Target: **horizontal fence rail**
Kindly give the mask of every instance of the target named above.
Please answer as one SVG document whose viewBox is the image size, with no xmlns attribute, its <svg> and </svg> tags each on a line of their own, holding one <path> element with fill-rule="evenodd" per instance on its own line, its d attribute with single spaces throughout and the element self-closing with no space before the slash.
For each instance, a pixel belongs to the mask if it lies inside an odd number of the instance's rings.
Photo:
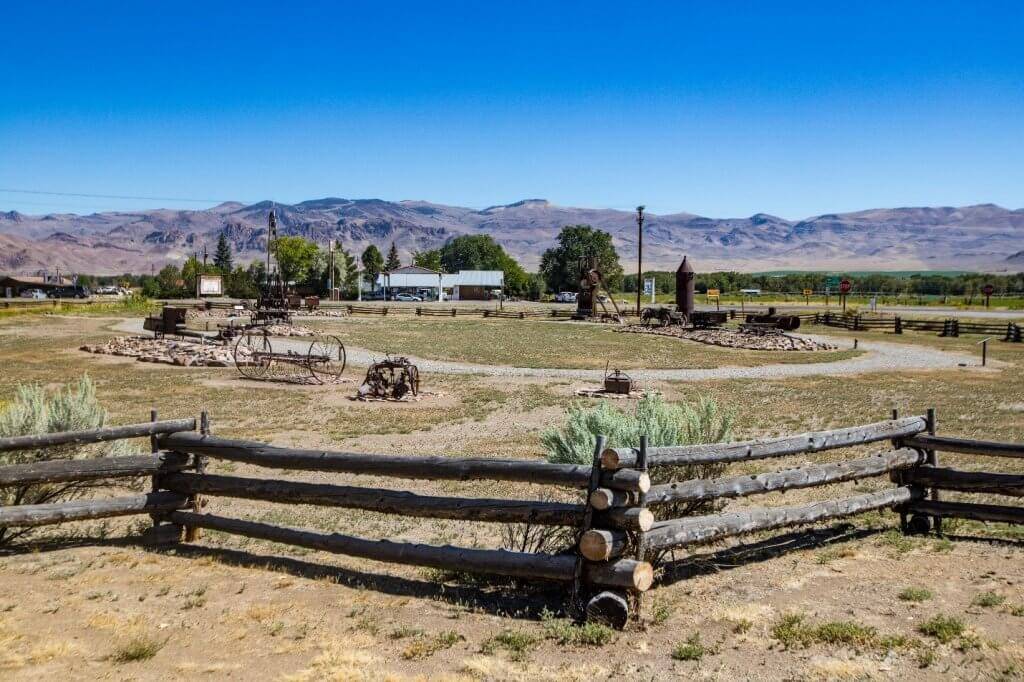
<svg viewBox="0 0 1024 682">
<path fill-rule="evenodd" d="M 137 514 L 161 513 L 183 508 L 188 501 L 185 496 L 170 492 L 154 492 L 148 494 L 100 500 L 79 500 L 48 504 L 9 506 L 0 507 L 0 527 L 30 527 L 50 525 L 73 521 L 87 520 Z"/>
<path fill-rule="evenodd" d="M 905 473 L 906 482 L 935 489 L 968 492 L 994 494 L 1017 497 L 1024 497 L 1024 475 L 1016 474 L 963 471 L 948 468 L 919 467 Z"/>
<path fill-rule="evenodd" d="M 908 486 L 836 500 L 825 500 L 797 506 L 753 508 L 713 515 L 692 517 L 659 522 L 646 535 L 647 546 L 652 552 L 717 540 L 746 533 L 812 523 L 849 516 L 876 509 L 897 506 L 911 501 L 915 493 Z M 607 560 L 621 555 L 628 546 L 628 538 L 622 531 L 592 530 L 585 533 L 580 542 L 580 550 L 584 557 L 592 561 Z"/>
<path fill-rule="evenodd" d="M 720 444 L 697 445 L 648 448 L 648 465 L 652 467 L 689 464 L 724 463 L 771 458 L 806 452 L 813 452 L 906 437 L 923 432 L 926 428 L 926 417 L 916 416 L 860 426 L 767 439 Z M 614 469 L 634 466 L 638 450 L 634 448 L 609 448 L 602 455 L 602 464 L 605 468 Z"/>
<path fill-rule="evenodd" d="M 916 500 L 908 506 L 908 511 L 943 518 L 958 518 L 988 522 L 998 522 L 1016 524 L 1024 524 L 1024 508 L 986 504 L 925 500 Z"/>
<path fill-rule="evenodd" d="M 947 452 L 998 457 L 1019 458 L 1024 458 L 1024 443 L 1005 443 L 958 438 L 943 437 L 925 434 L 921 434 L 902 441 L 905 445 L 926 450 L 935 450 Z"/>
<path fill-rule="evenodd" d="M 924 456 L 918 451 L 908 447 L 855 460 L 802 467 L 753 475 L 742 475 L 712 479 L 698 479 L 652 486 L 646 495 L 646 504 L 652 506 L 674 503 L 745 497 L 777 491 L 805 488 L 850 481 L 876 476 L 895 470 L 912 467 L 923 462 Z M 599 489 L 591 495 L 591 502 L 597 510 L 633 504 L 631 494 L 607 489 Z"/>
<path fill-rule="evenodd" d="M 0 452 L 50 447 L 62 445 L 79 445 L 131 438 L 175 433 L 194 430 L 196 426 L 196 419 L 179 419 L 181 420 L 158 421 L 81 431 L 48 433 L 44 434 L 0 438 Z"/>
<path fill-rule="evenodd" d="M 161 478 L 161 485 L 169 490 L 190 495 L 199 494 L 293 504 L 304 504 L 359 509 L 383 513 L 419 517 L 563 526 L 577 525 L 582 519 L 584 506 L 563 503 L 500 499 L 439 497 L 418 495 L 410 492 L 279 480 L 256 479 L 217 475 L 179 473 L 166 475 Z"/>
<path fill-rule="evenodd" d="M 71 460 L 51 460 L 0 467 L 0 488 L 42 483 L 53 483 L 134 477 L 152 475 L 162 471 L 175 471 L 183 468 L 188 464 L 189 456 L 179 453 L 163 453 L 159 456 L 149 455 L 138 455 Z"/>
<path fill-rule="evenodd" d="M 575 577 L 577 557 L 571 554 L 552 555 L 428 545 L 380 540 L 368 540 L 340 534 L 329 535 L 194 512 L 175 512 L 170 515 L 171 520 L 186 526 L 205 528 L 238 535 L 351 556 L 393 563 L 423 566 L 451 570 L 496 574 L 514 577 L 570 581 Z M 583 571 L 587 580 L 595 584 L 644 591 L 653 583 L 653 572 L 650 563 L 628 559 L 604 564 L 584 563 Z"/>
<path fill-rule="evenodd" d="M 203 455 L 213 458 L 247 463 L 270 468 L 338 472 L 434 480 L 500 480 L 583 488 L 589 485 L 591 467 L 509 459 L 471 458 L 460 457 L 387 455 L 337 452 L 276 447 L 253 441 L 233 440 L 192 433 L 181 433 L 160 437 L 159 442 L 163 448 Z M 603 472 L 600 485 L 611 489 L 645 492 L 651 487 L 648 474 L 632 470 Z"/>
</svg>

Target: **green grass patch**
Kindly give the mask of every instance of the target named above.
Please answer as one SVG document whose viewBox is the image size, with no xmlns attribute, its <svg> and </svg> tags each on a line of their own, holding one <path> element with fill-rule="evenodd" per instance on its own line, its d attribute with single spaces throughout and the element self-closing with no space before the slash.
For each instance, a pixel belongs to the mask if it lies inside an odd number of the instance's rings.
<svg viewBox="0 0 1024 682">
<path fill-rule="evenodd" d="M 708 648 L 702 643 L 699 633 L 694 633 L 683 642 L 676 645 L 671 652 L 671 657 L 676 660 L 683 661 L 700 661 L 706 654 L 710 653 Z"/>
<path fill-rule="evenodd" d="M 507 652 L 509 659 L 513 661 L 523 661 L 528 657 L 529 653 L 542 639 L 536 635 L 522 630 L 506 629 L 486 640 L 481 647 L 481 653 L 491 655 L 500 650 Z"/>
<path fill-rule="evenodd" d="M 940 614 L 920 624 L 917 629 L 922 634 L 936 639 L 942 643 L 947 644 L 966 633 L 966 627 L 962 620 L 955 617 Z"/>
<path fill-rule="evenodd" d="M 972 601 L 972 605 L 984 608 L 991 608 L 1002 605 L 1005 601 L 1006 597 L 995 592 L 991 591 L 986 591 L 975 596 L 975 597 Z"/>
<path fill-rule="evenodd" d="M 914 602 L 922 602 L 930 599 L 933 597 L 933 593 L 929 589 L 918 587 L 907 587 L 898 594 L 898 598 L 903 601 Z"/>
<path fill-rule="evenodd" d="M 118 646 L 110 656 L 110 660 L 116 663 L 127 663 L 143 661 L 153 658 L 164 646 L 167 641 L 160 641 L 147 635 L 138 635 Z"/>
</svg>

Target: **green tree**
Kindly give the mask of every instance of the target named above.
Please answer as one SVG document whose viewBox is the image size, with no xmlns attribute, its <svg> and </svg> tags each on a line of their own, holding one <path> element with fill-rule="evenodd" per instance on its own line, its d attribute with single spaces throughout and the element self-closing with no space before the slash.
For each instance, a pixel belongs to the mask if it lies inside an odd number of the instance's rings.
<svg viewBox="0 0 1024 682">
<path fill-rule="evenodd" d="M 156 278 L 158 286 L 158 296 L 162 298 L 181 298 L 184 294 L 184 287 L 181 269 L 169 263 L 159 271 Z"/>
<path fill-rule="evenodd" d="M 380 251 L 375 245 L 371 244 L 366 248 L 362 254 L 361 259 L 363 267 L 363 277 L 366 282 L 372 286 L 376 283 L 378 276 L 384 269 L 384 259 Z"/>
<path fill-rule="evenodd" d="M 460 270 L 503 270 L 506 291 L 517 296 L 527 296 L 529 289 L 529 276 L 517 262 L 489 235 L 464 235 L 450 240 L 440 250 L 440 258 L 443 269 L 448 272 L 456 272 Z"/>
<path fill-rule="evenodd" d="M 441 272 L 442 271 L 441 252 L 439 249 L 413 252 L 413 264 L 417 266 Z"/>
<path fill-rule="evenodd" d="M 271 251 L 277 263 L 282 279 L 286 282 L 302 282 L 308 278 L 311 268 L 315 267 L 319 250 L 315 244 L 299 236 L 284 236 L 276 239 L 272 242 Z"/>
<path fill-rule="evenodd" d="M 225 275 L 225 290 L 228 296 L 235 298 L 256 298 L 259 294 L 259 279 L 254 277 L 254 270 L 252 266 L 245 268 L 241 266 L 237 266 L 227 275 Z M 258 271 L 262 273 L 262 268 Z"/>
<path fill-rule="evenodd" d="M 588 225 L 570 225 L 562 228 L 556 246 L 545 251 L 541 260 L 540 270 L 550 291 L 577 291 L 580 276 L 579 261 L 581 257 L 596 257 L 598 266 L 610 291 L 618 291 L 622 283 L 623 271 L 609 233 L 595 229 Z"/>
<path fill-rule="evenodd" d="M 357 285 L 359 274 L 356 259 L 346 250 L 340 250 L 340 255 L 335 257 L 344 262 L 343 294 L 351 298 L 356 294 Z"/>
<path fill-rule="evenodd" d="M 218 239 L 214 260 L 214 264 L 223 274 L 227 275 L 232 272 L 233 266 L 233 257 L 231 247 L 224 232 L 221 232 Z"/>
<path fill-rule="evenodd" d="M 390 272 L 401 267 L 401 263 L 396 246 L 395 242 L 392 242 L 385 265 L 385 270 Z"/>
</svg>

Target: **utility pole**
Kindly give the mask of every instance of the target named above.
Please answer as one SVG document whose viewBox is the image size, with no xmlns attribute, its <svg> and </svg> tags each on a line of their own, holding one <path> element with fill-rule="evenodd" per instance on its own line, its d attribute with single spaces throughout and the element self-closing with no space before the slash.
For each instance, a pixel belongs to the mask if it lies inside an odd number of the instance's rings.
<svg viewBox="0 0 1024 682">
<path fill-rule="evenodd" d="M 276 239 L 277 227 L 277 222 L 274 208 L 272 208 L 269 214 L 268 225 L 267 247 L 266 260 L 266 274 L 269 280 L 271 262 L 271 250 L 272 242 Z"/>
<path fill-rule="evenodd" d="M 205 243 L 204 242 L 203 251 L 203 262 L 204 270 L 207 265 L 207 260 L 208 256 L 207 247 Z"/>
<path fill-rule="evenodd" d="M 329 285 L 328 300 L 334 300 L 335 278 L 335 240 L 330 238 L 329 243 L 330 266 L 329 277 Z"/>
<path fill-rule="evenodd" d="M 641 205 L 636 208 L 637 213 L 638 239 L 638 259 L 637 282 L 637 298 L 636 315 L 640 314 L 642 303 L 642 292 L 643 288 L 642 275 L 642 241 L 644 214 L 645 206 Z"/>
</svg>

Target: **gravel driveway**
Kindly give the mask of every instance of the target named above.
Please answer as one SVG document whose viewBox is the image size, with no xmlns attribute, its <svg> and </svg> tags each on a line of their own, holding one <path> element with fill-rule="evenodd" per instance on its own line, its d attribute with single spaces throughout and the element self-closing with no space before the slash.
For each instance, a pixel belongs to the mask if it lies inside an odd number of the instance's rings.
<svg viewBox="0 0 1024 682">
<path fill-rule="evenodd" d="M 973 367 L 979 365 L 979 359 L 971 355 L 937 350 L 920 346 L 872 341 L 861 341 L 858 348 L 866 352 L 855 358 L 822 363 L 764 365 L 755 367 L 724 367 L 709 369 L 643 369 L 629 370 L 633 379 L 692 381 L 723 379 L 769 379 L 829 375 L 844 375 L 903 370 L 957 368 L 961 362 Z M 599 369 L 563 369 L 496 366 L 409 357 L 424 372 L 446 374 L 471 374 L 493 376 L 530 377 L 601 380 L 605 372 Z M 348 362 L 353 365 L 366 366 L 383 357 L 383 353 L 346 345 Z M 295 350 L 301 352 L 309 346 L 309 340 L 280 338 L 274 341 L 275 348 Z M 117 332 L 142 333 L 142 319 L 131 319 L 114 326 Z M 810 334 L 800 336 L 838 345 L 842 348 L 850 347 L 850 340 Z"/>
</svg>

